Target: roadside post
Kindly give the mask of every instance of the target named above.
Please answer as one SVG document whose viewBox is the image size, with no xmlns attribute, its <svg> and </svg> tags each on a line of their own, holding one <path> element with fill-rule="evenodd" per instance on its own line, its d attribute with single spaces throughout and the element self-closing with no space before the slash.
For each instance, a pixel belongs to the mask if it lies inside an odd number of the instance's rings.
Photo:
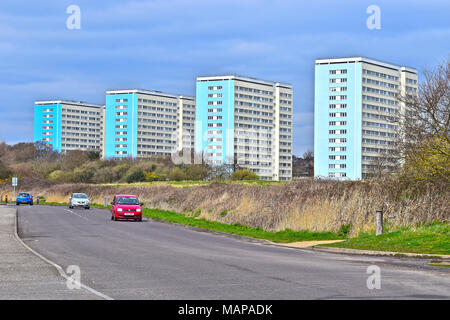
<svg viewBox="0 0 450 320">
<path fill-rule="evenodd" d="M 383 214 L 382 210 L 377 210 L 376 213 L 376 235 L 381 235 L 383 232 Z"/>
<path fill-rule="evenodd" d="M 13 198 L 15 201 L 16 197 L 15 195 L 16 187 L 18 185 L 18 181 L 17 177 L 13 177 L 12 180 L 12 185 L 14 189 L 13 194 Z"/>
<path fill-rule="evenodd" d="M 107 199 L 108 198 L 104 197 L 104 207 L 107 207 Z"/>
</svg>

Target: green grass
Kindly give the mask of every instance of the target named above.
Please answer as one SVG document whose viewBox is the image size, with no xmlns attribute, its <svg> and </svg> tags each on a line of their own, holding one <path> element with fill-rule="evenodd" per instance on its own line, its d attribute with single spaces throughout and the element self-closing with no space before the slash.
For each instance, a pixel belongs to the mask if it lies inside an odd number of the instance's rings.
<svg viewBox="0 0 450 320">
<path fill-rule="evenodd" d="M 430 266 L 445 267 L 450 267 L 450 265 L 446 264 L 434 263 L 429 263 Z"/>
<path fill-rule="evenodd" d="M 337 247 L 366 250 L 387 251 L 410 253 L 443 254 L 450 254 L 450 223 L 440 223 L 436 222 L 428 225 L 408 228 L 403 228 L 384 234 L 377 236 L 373 233 L 368 234 L 366 233 L 355 238 L 351 238 L 343 242 L 324 245 L 330 247 Z"/>
<path fill-rule="evenodd" d="M 278 232 L 271 232 L 265 231 L 260 228 L 254 228 L 236 224 L 231 225 L 219 222 L 210 221 L 184 215 L 179 213 L 157 209 L 151 209 L 143 208 L 143 215 L 153 219 L 171 222 L 209 230 L 217 231 L 254 238 L 263 239 L 275 242 L 283 242 L 283 243 L 300 241 L 321 240 L 327 240 L 342 239 L 337 234 L 330 232 L 321 232 L 299 231 L 286 230 Z"/>
</svg>

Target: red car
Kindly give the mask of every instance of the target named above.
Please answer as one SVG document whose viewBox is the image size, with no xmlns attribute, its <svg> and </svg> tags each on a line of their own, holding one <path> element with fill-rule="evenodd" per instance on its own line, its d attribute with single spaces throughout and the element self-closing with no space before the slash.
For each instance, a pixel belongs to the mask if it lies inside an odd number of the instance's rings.
<svg viewBox="0 0 450 320">
<path fill-rule="evenodd" d="M 116 221 L 120 219 L 131 219 L 137 221 L 142 221 L 142 209 L 143 203 L 139 203 L 138 197 L 134 195 L 116 195 L 111 203 L 112 207 L 111 208 L 111 220 Z"/>
</svg>

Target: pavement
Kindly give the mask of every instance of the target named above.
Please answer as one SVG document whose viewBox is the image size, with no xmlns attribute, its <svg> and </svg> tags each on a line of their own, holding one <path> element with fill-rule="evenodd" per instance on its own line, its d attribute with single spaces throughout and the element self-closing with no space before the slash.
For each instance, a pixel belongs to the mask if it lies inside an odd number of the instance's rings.
<svg viewBox="0 0 450 320">
<path fill-rule="evenodd" d="M 109 211 L 100 209 L 70 209 L 58 206 L 20 206 L 18 210 L 19 235 L 25 243 L 37 252 L 65 269 L 70 265 L 78 265 L 81 271 L 81 282 L 86 286 L 114 299 L 244 299 L 248 300 L 271 299 L 450 299 L 450 268 L 431 267 L 426 264 L 431 260 L 423 259 L 347 255 L 271 245 L 266 241 L 260 241 L 206 231 L 193 230 L 187 227 L 145 219 L 141 222 L 123 221 L 111 221 Z M 381 289 L 369 289 L 367 283 L 374 265 L 380 268 Z M 11 285 L 9 290 L 17 299 L 22 297 L 23 291 L 15 291 Z M 9 277 L 13 276 L 20 280 L 23 275 L 15 276 L 11 267 Z M 33 260 L 51 273 L 40 260 Z M 54 283 L 59 278 L 54 271 Z M 0 289 L 0 297 L 4 296 L 4 289 Z M 59 287 L 60 291 L 66 292 L 65 288 Z M 53 294 L 49 289 L 47 295 Z"/>
<path fill-rule="evenodd" d="M 316 240 L 314 241 L 302 241 L 298 242 L 282 243 L 272 243 L 275 245 L 290 247 L 297 248 L 308 248 L 323 244 L 329 244 L 346 241 L 344 240 Z"/>
<path fill-rule="evenodd" d="M 427 258 L 437 260 L 443 262 L 443 263 L 450 262 L 450 255 L 434 254 L 425 254 L 402 252 L 384 251 L 368 250 L 354 249 L 348 248 L 330 247 L 326 247 L 318 246 L 315 244 L 310 247 L 314 250 L 326 252 L 339 253 L 358 255 L 363 255 L 386 256 L 393 256 L 397 257 L 402 256 L 418 258 Z M 309 246 L 304 245 L 308 248 Z"/>
<path fill-rule="evenodd" d="M 39 300 L 47 299 L 58 300 L 98 299 L 101 298 L 83 289 L 69 290 L 66 285 L 66 280 L 59 273 L 55 267 L 49 264 L 37 256 L 21 244 L 20 240 L 16 239 L 15 230 L 16 208 L 12 206 L 1 205 L 0 208 L 0 300 L 28 299 Z"/>
</svg>

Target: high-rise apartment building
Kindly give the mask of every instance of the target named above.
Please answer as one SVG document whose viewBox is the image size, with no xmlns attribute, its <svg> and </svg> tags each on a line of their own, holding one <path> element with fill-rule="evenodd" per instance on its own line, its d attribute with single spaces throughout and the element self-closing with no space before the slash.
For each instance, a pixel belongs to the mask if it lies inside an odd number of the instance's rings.
<svg viewBox="0 0 450 320">
<path fill-rule="evenodd" d="M 55 150 L 63 153 L 74 150 L 85 150 L 102 152 L 103 148 L 103 134 L 104 106 L 90 103 L 71 101 L 56 100 L 54 101 L 36 101 L 34 109 L 34 141 L 42 141 L 51 146 Z"/>
<path fill-rule="evenodd" d="M 131 90 L 114 90 L 106 92 L 105 140 L 104 156 L 108 158 L 115 157 L 125 157 L 140 158 L 154 156 L 169 156 L 174 152 L 183 148 L 190 150 L 194 149 L 195 119 L 195 98 L 191 97 L 137 89 Z"/>
<path fill-rule="evenodd" d="M 291 85 L 271 81 L 267 81 L 246 77 L 230 75 L 226 76 L 198 77 L 196 87 L 196 125 L 195 148 L 196 153 L 202 153 L 210 164 L 234 164 L 251 170 L 260 176 L 261 180 L 292 180 L 292 132 L 293 90 Z"/>
<path fill-rule="evenodd" d="M 399 95 L 417 95 L 418 77 L 416 69 L 411 68 L 360 57 L 329 59 L 316 60 L 315 67 L 314 143 L 314 169 L 316 177 L 347 179 L 355 180 L 365 178 L 378 168 L 387 169 L 393 169 L 392 152 L 393 144 L 398 133 L 398 124 L 396 120 L 405 114 L 405 105 L 397 99 Z"/>
</svg>

